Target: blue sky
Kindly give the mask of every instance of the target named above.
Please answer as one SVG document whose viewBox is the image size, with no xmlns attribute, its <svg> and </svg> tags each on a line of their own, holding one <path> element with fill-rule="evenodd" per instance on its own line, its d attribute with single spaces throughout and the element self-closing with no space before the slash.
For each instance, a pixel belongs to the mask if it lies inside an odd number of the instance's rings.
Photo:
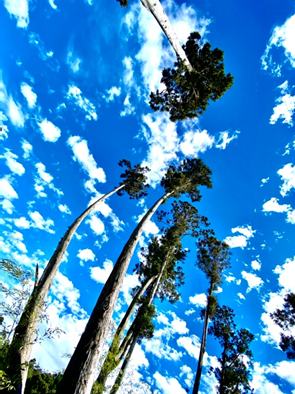
<svg viewBox="0 0 295 394">
<path fill-rule="evenodd" d="M 185 157 L 200 157 L 212 170 L 213 189 L 202 190 L 203 200 L 196 205 L 200 213 L 208 217 L 218 238 L 227 241 L 232 251 L 232 268 L 227 271 L 218 300 L 234 309 L 238 326 L 247 328 L 255 334 L 253 387 L 258 394 L 295 393 L 294 365 L 278 348 L 280 334 L 268 314 L 281 306 L 284 294 L 294 290 L 295 264 L 295 199 L 295 157 L 294 122 L 295 100 L 295 6 L 294 1 L 257 1 L 210 0 L 203 2 L 166 1 L 162 3 L 180 40 L 183 44 L 191 31 L 198 30 L 205 40 L 224 51 L 226 71 L 234 75 L 234 85 L 218 102 L 212 103 L 200 119 L 173 124 L 165 114 L 153 113 L 148 104 L 149 93 L 158 88 L 162 69 L 173 65 L 175 55 L 157 23 L 139 1 L 133 0 L 128 8 L 123 8 L 114 0 L 29 2 L 25 0 L 4 0 L 0 6 L 0 119 L 2 130 L 0 137 L 0 256 L 12 259 L 33 270 L 37 262 L 43 267 L 69 225 L 95 198 L 113 189 L 121 181 L 118 161 L 124 158 L 151 167 L 149 196 L 138 202 L 114 196 L 79 227 L 52 287 L 49 299 L 50 325 L 62 327 L 68 333 L 53 341 L 46 340 L 35 346 L 33 355 L 44 368 L 54 371 L 65 367 L 67 360 L 61 355 L 72 352 L 107 277 L 139 217 L 163 193 L 159 183 L 169 164 L 176 164 Z M 202 324 L 198 319 L 209 283 L 195 266 L 195 250 L 192 241 L 186 240 L 191 252 L 184 266 L 187 281 L 181 291 L 181 301 L 175 305 L 157 302 L 158 312 L 154 339 L 137 346 L 125 385 L 141 377 L 160 393 L 183 393 L 191 387 L 196 369 Z M 136 253 L 128 271 L 114 316 L 116 323 L 130 301 L 130 289 L 138 283 L 133 271 L 138 258 Z M 209 338 L 201 392 L 214 393 L 215 378 L 206 374 L 208 367 L 216 362 L 220 350 L 213 338 Z M 158 233 L 159 226 L 155 217 L 145 230 L 140 245 L 146 245 L 150 237 Z"/>
</svg>

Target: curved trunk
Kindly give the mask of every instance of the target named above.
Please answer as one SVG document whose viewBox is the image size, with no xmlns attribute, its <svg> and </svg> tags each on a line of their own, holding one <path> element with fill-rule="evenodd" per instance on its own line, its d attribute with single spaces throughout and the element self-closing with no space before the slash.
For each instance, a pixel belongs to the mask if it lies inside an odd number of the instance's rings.
<svg viewBox="0 0 295 394">
<path fill-rule="evenodd" d="M 154 277 L 147 279 L 137 293 L 130 304 L 126 312 L 117 329 L 110 347 L 98 377 L 96 381 L 98 384 L 99 390 L 98 392 L 99 394 L 103 392 L 106 380 L 110 373 L 117 367 L 116 358 L 119 363 L 118 347 L 127 325 L 136 306 L 140 298 L 144 293 L 156 277 Z"/>
<path fill-rule="evenodd" d="M 141 2 L 145 8 L 149 10 L 155 18 L 162 29 L 164 33 L 170 42 L 177 56 L 183 61 L 187 68 L 189 72 L 193 72 L 193 68 L 188 59 L 183 48 L 182 47 L 176 34 L 170 23 L 169 19 L 162 6 L 159 0 L 141 0 Z"/>
<path fill-rule="evenodd" d="M 146 224 L 158 208 L 173 192 L 170 192 L 161 197 L 145 215 L 133 232 L 123 249 L 108 279 L 103 288 L 84 331 L 69 363 L 66 369 L 62 380 L 57 389 L 57 394 L 90 394 L 98 362 L 99 355 L 108 333 L 111 319 L 125 275 L 136 246 L 143 231 Z"/>
<path fill-rule="evenodd" d="M 57 272 L 63 257 L 72 238 L 80 224 L 98 205 L 113 194 L 121 189 L 126 185 L 122 185 L 105 195 L 88 207 L 72 224 L 61 239 L 55 251 L 49 261 L 38 283 L 35 287 L 25 307 L 15 331 L 9 350 L 11 361 L 11 365 L 14 369 L 14 373 L 17 377 L 16 394 L 24 394 L 28 370 L 28 363 L 30 360 L 33 342 L 34 343 L 43 305 L 49 291 L 54 278 Z"/>
<path fill-rule="evenodd" d="M 198 394 L 200 383 L 202 371 L 203 362 L 203 358 L 206 347 L 207 335 L 208 330 L 209 314 L 209 302 L 211 295 L 212 297 L 213 289 L 213 283 L 211 283 L 210 286 L 208 297 L 208 301 L 205 313 L 205 318 L 203 330 L 202 339 L 200 350 L 199 358 L 196 376 L 194 385 L 193 390 L 193 394 Z"/>
</svg>

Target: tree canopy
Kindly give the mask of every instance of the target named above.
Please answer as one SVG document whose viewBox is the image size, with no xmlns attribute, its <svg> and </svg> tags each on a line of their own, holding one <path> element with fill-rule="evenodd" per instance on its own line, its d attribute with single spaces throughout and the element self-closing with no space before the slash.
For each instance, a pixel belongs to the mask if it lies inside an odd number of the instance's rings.
<svg viewBox="0 0 295 394">
<path fill-rule="evenodd" d="M 286 353 L 288 359 L 295 359 L 295 337 L 290 333 L 290 329 L 295 326 L 295 293 L 290 293 L 285 296 L 284 301 L 283 309 L 277 309 L 273 314 L 272 312 L 271 317 L 274 321 L 280 328 L 284 330 L 281 334 L 280 348 Z"/>
<path fill-rule="evenodd" d="M 166 87 L 161 91 L 152 92 L 150 96 L 150 105 L 153 110 L 158 111 L 169 111 L 171 121 L 183 120 L 187 118 L 193 118 L 203 114 L 207 107 L 210 100 L 216 101 L 233 85 L 233 78 L 231 74 L 225 74 L 223 51 L 218 48 L 212 50 L 210 43 L 200 44 L 201 36 L 197 31 L 190 34 L 187 42 L 183 47 L 189 61 L 193 68 L 190 72 L 179 58 L 175 63 L 173 68 L 167 68 L 163 70 L 161 82 Z"/>
</svg>

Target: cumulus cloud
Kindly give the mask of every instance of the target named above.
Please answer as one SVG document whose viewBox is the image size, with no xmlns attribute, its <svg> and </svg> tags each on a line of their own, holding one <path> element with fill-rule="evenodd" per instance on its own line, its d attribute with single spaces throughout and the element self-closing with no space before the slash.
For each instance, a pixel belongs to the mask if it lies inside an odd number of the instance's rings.
<svg viewBox="0 0 295 394">
<path fill-rule="evenodd" d="M 5 178 L 0 179 L 0 196 L 6 198 L 4 199 L 11 200 L 19 198 L 17 193 L 12 186 L 9 178 L 7 177 L 3 177 Z"/>
<path fill-rule="evenodd" d="M 87 248 L 82 250 L 80 249 L 78 254 L 77 257 L 81 260 L 86 262 L 87 261 L 94 261 L 95 259 L 95 255 L 91 249 Z"/>
<path fill-rule="evenodd" d="M 72 71 L 72 72 L 76 73 L 78 72 L 80 68 L 80 64 L 82 63 L 82 59 L 81 59 L 75 54 L 74 53 L 72 45 L 68 50 L 66 62 L 70 67 Z"/>
<path fill-rule="evenodd" d="M 199 131 L 201 130 L 192 130 L 185 132 L 182 142 L 180 144 L 180 149 L 185 156 L 193 157 L 197 157 L 199 153 L 204 153 L 208 149 L 212 148 L 214 141 L 214 137 L 209 135 L 207 130 Z"/>
<path fill-rule="evenodd" d="M 282 96 L 277 98 L 276 101 L 277 105 L 273 108 L 273 113 L 270 119 L 270 124 L 275 124 L 279 119 L 283 119 L 283 123 L 285 123 L 289 125 L 289 126 L 293 126 L 292 116 L 293 116 L 295 109 L 295 96 L 291 96 L 290 94 L 286 94 Z"/>
<path fill-rule="evenodd" d="M 207 303 L 207 297 L 205 293 L 200 293 L 202 294 L 197 294 L 194 296 L 189 297 L 189 302 L 197 307 L 202 307 L 202 308 L 206 307 Z"/>
<path fill-rule="evenodd" d="M 44 119 L 40 122 L 37 122 L 38 125 L 42 134 L 43 138 L 44 141 L 53 142 L 53 143 L 57 141 L 59 138 L 61 134 L 61 130 L 51 122 L 46 119 Z"/>
<path fill-rule="evenodd" d="M 6 164 L 12 172 L 20 176 L 24 174 L 25 173 L 25 169 L 22 164 L 17 161 L 18 156 L 13 153 L 8 149 L 6 149 L 5 153 L 2 155 L 0 157 L 1 158 L 5 159 Z"/>
<path fill-rule="evenodd" d="M 289 192 L 292 188 L 295 188 L 295 166 L 294 166 L 290 163 L 288 163 L 281 169 L 277 172 L 281 177 L 283 184 L 280 188 L 280 192 L 283 197 L 285 197 Z"/>
<path fill-rule="evenodd" d="M 106 259 L 103 264 L 103 268 L 99 267 L 90 267 L 90 277 L 94 280 L 99 283 L 105 284 L 109 276 L 113 269 L 113 263 L 111 260 L 107 259 Z"/>
<path fill-rule="evenodd" d="M 37 95 L 33 90 L 31 86 L 24 82 L 21 85 L 21 92 L 26 99 L 27 101 L 28 107 L 31 109 L 35 107 L 36 105 L 37 99 Z"/>
<path fill-rule="evenodd" d="M 292 280 L 295 276 L 295 258 L 294 256 L 293 260 L 289 258 L 285 260 L 287 261 L 281 266 L 277 265 L 274 271 L 274 273 L 279 275 L 278 281 L 280 286 L 283 287 L 286 292 L 290 292 L 294 291 L 294 283 L 292 283 Z"/>
<path fill-rule="evenodd" d="M 262 211 L 265 212 L 275 212 L 279 213 L 286 212 L 290 209 L 290 205 L 286 204 L 281 205 L 278 203 L 278 199 L 273 197 L 268 201 L 263 204 Z"/>
<path fill-rule="evenodd" d="M 169 165 L 173 161 L 177 161 L 178 141 L 176 126 L 173 122 L 170 122 L 168 114 L 162 113 L 160 114 L 149 114 L 143 116 L 143 121 L 145 125 L 142 131 L 144 137 L 148 144 L 148 150 L 147 157 L 142 164 L 149 167 L 151 170 L 148 175 L 151 186 L 155 187 L 164 175 Z"/>
<path fill-rule="evenodd" d="M 0 140 L 6 140 L 8 137 L 8 128 L 3 122 L 3 121 L 7 121 L 9 119 L 2 113 L 4 112 L 0 111 Z M 0 82 L 0 89 L 1 87 L 1 80 Z M 0 96 L 1 96 L 1 89 L 0 91 Z M 1 101 L 1 97 L 0 97 L 0 101 Z"/>
<path fill-rule="evenodd" d="M 261 263 L 259 261 L 255 260 L 251 262 L 251 265 L 252 269 L 256 270 L 260 270 L 261 268 Z"/>
<path fill-rule="evenodd" d="M 68 86 L 68 91 L 66 95 L 66 98 L 75 105 L 79 107 L 82 111 L 86 113 L 86 116 L 85 116 L 87 120 L 97 120 L 98 116 L 97 117 L 96 109 L 93 103 L 90 102 L 90 100 L 83 96 L 83 95 L 80 89 L 76 86 L 72 84 Z"/>
<path fill-rule="evenodd" d="M 196 359 L 197 360 L 199 359 L 200 345 L 201 347 L 200 340 L 196 335 L 192 335 L 188 337 L 180 337 L 177 341 L 177 345 L 184 348 L 190 356 Z"/>
<path fill-rule="evenodd" d="M 62 212 L 66 214 L 71 214 L 71 212 L 69 208 L 66 204 L 59 204 L 58 207 L 58 209 Z"/>
<path fill-rule="evenodd" d="M 243 248 L 247 246 L 248 242 L 249 239 L 255 235 L 253 234 L 257 231 L 252 229 L 252 226 L 249 225 L 247 226 L 238 227 L 231 229 L 232 233 L 240 233 L 239 235 L 231 236 L 226 237 L 224 240 L 229 246 L 231 248 L 239 247 L 243 249 Z"/>
<path fill-rule="evenodd" d="M 95 235 L 101 235 L 104 233 L 105 229 L 104 223 L 95 215 L 90 215 L 92 216 L 88 219 L 87 219 L 85 223 L 89 225 Z"/>
<path fill-rule="evenodd" d="M 22 28 L 27 28 L 27 27 L 29 23 L 29 1 L 27 0 L 4 0 L 4 5 L 10 16 L 15 18 L 17 22 L 17 27 Z"/>
<path fill-rule="evenodd" d="M 248 285 L 248 287 L 246 291 L 247 293 L 251 291 L 252 289 L 256 289 L 259 291 L 264 282 L 262 279 L 255 274 L 246 272 L 247 271 L 242 271 L 241 273 L 243 278 L 247 281 Z"/>
<path fill-rule="evenodd" d="M 96 162 L 93 156 L 89 151 L 87 141 L 78 136 L 71 136 L 67 141 L 68 146 L 72 148 L 74 156 L 73 157 L 74 160 L 79 162 L 83 169 L 88 175 L 91 179 L 95 179 L 99 182 L 103 183 L 106 182 L 106 176 L 104 171 L 102 168 L 98 167 Z"/>
<path fill-rule="evenodd" d="M 27 159 L 29 158 L 33 150 L 33 149 L 32 145 L 25 140 L 23 139 L 21 142 L 22 148 L 24 152 L 23 155 L 24 158 Z"/>
<path fill-rule="evenodd" d="M 163 394 L 175 394 L 176 392 L 180 394 L 186 394 L 186 391 L 182 388 L 180 384 L 175 378 L 171 377 L 166 377 L 162 376 L 158 371 L 154 373 L 153 378 L 155 379 L 157 387 L 160 389 Z"/>
<path fill-rule="evenodd" d="M 54 234 L 56 232 L 50 227 L 54 226 L 54 224 L 53 220 L 49 219 L 47 219 L 45 220 L 41 214 L 37 211 L 32 212 L 30 211 L 29 210 L 28 214 L 32 220 L 31 227 L 33 227 L 46 231 L 46 232 Z"/>
<path fill-rule="evenodd" d="M 261 59 L 262 61 L 262 66 L 264 70 L 270 69 L 273 73 L 280 77 L 281 74 L 281 66 L 274 62 L 271 54 L 271 50 L 275 47 L 280 47 L 284 50 L 284 54 L 286 58 L 294 68 L 295 66 L 295 46 L 294 42 L 295 30 L 295 15 L 288 18 L 284 24 L 280 26 L 276 26 L 273 31 L 271 37 L 264 53 Z"/>
</svg>

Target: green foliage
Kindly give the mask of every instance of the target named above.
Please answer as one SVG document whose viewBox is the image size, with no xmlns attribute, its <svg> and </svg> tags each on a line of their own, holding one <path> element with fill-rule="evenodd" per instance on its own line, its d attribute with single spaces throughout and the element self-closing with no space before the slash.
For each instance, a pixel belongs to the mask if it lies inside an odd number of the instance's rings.
<svg viewBox="0 0 295 394">
<path fill-rule="evenodd" d="M 123 7 L 127 7 L 128 5 L 128 0 L 116 0 L 121 3 L 119 4 Z"/>
<path fill-rule="evenodd" d="M 166 193 L 172 193 L 173 198 L 179 198 L 182 194 L 186 194 L 190 197 L 193 202 L 200 201 L 201 195 L 198 186 L 205 186 L 211 189 L 212 185 L 210 177 L 212 173 L 210 169 L 205 165 L 201 159 L 186 159 L 177 167 L 170 165 L 165 175 L 161 181 L 161 186 L 165 188 Z"/>
<path fill-rule="evenodd" d="M 207 43 L 200 45 L 201 36 L 197 31 L 190 34 L 187 42 L 183 47 L 189 61 L 194 70 L 190 72 L 179 58 L 174 65 L 174 69 L 169 68 L 163 70 L 161 82 L 165 85 L 165 89 L 160 92 L 158 90 L 150 95 L 150 106 L 154 111 L 169 111 L 171 121 L 183 120 L 187 118 L 193 118 L 203 114 L 207 107 L 210 100 L 216 101 L 233 85 L 233 77 L 229 74 L 225 74 L 224 70 L 223 55 L 223 51 L 217 48 L 211 51 L 211 45 Z"/>
<path fill-rule="evenodd" d="M 135 165 L 133 169 L 129 160 L 122 160 L 118 163 L 121 168 L 125 166 L 128 168 L 120 176 L 123 180 L 120 185 L 125 184 L 124 188 L 120 190 L 117 194 L 121 197 L 125 192 L 130 195 L 130 199 L 138 199 L 142 197 L 147 195 L 147 191 L 146 191 L 149 186 L 147 183 L 147 178 L 146 174 L 151 170 L 147 167 L 143 167 L 140 165 Z"/>
<path fill-rule="evenodd" d="M 211 373 L 213 372 L 219 383 L 219 394 L 243 393 L 244 394 L 252 392 L 249 382 L 251 375 L 251 371 L 253 368 L 253 355 L 249 347 L 251 342 L 254 340 L 254 335 L 245 329 L 237 329 L 234 319 L 235 314 L 234 314 L 232 309 L 226 306 L 221 307 L 217 307 L 215 314 L 212 317 L 212 324 L 209 328 L 208 332 L 218 340 L 222 348 L 222 355 L 218 359 L 220 366 L 215 368 L 211 367 Z"/>
<path fill-rule="evenodd" d="M 36 359 L 32 359 L 29 364 L 28 377 L 25 390 L 25 394 L 52 394 L 56 393 L 57 387 L 62 378 L 62 373 L 56 373 L 52 374 L 44 371 L 36 364 Z"/>
<path fill-rule="evenodd" d="M 295 293 L 288 293 L 284 298 L 285 302 L 282 309 L 278 309 L 273 313 L 270 316 L 279 327 L 286 332 L 281 333 L 281 340 L 279 344 L 281 348 L 286 354 L 288 359 L 295 359 L 295 338 L 291 335 L 286 334 L 291 328 L 295 326 Z"/>
<path fill-rule="evenodd" d="M 199 268 L 204 272 L 207 278 L 214 286 L 213 290 L 215 290 L 217 286 L 222 283 L 222 274 L 224 270 L 230 267 L 230 263 L 229 256 L 230 258 L 229 246 L 224 242 L 219 240 L 214 236 L 214 232 L 211 230 L 203 232 L 201 237 L 197 240 L 198 251 L 197 256 L 197 264 Z"/>
</svg>

